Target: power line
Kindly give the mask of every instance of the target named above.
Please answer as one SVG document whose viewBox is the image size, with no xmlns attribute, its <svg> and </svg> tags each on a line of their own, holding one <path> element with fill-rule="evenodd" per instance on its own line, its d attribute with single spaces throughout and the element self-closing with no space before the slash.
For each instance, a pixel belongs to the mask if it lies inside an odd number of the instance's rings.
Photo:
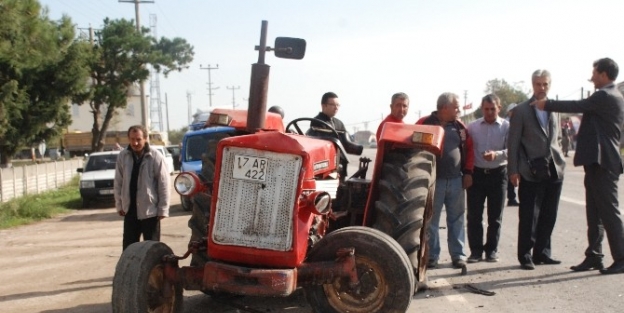
<svg viewBox="0 0 624 313">
<path fill-rule="evenodd" d="M 204 69 L 208 71 L 208 88 L 209 102 L 209 106 L 212 107 L 212 94 L 213 96 L 212 90 L 215 90 L 219 88 L 220 87 L 212 87 L 211 76 L 211 70 L 215 70 L 218 69 L 218 65 L 217 63 L 216 67 L 211 67 L 209 63 L 207 67 L 203 67 L 200 63 L 200 69 Z"/>
<path fill-rule="evenodd" d="M 240 88 L 240 86 L 236 87 L 232 86 L 231 88 L 226 86 L 226 87 L 228 90 L 232 90 L 232 108 L 235 109 L 236 105 L 237 107 L 235 100 L 235 90 L 241 89 Z"/>
</svg>

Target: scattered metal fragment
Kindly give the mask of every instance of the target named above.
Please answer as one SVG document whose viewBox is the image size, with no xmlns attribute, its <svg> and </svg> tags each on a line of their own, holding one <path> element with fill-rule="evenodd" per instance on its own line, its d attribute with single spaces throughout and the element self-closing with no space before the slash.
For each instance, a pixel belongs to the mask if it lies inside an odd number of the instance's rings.
<svg viewBox="0 0 624 313">
<path fill-rule="evenodd" d="M 493 296 L 497 293 L 490 291 L 486 290 L 473 286 L 475 285 L 469 284 L 467 284 L 463 286 L 473 293 L 479 294 L 487 296 Z"/>
</svg>

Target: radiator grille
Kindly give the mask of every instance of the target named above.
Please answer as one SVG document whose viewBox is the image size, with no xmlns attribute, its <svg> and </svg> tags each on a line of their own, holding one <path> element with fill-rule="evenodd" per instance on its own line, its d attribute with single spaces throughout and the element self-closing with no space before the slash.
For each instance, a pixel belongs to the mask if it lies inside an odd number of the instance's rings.
<svg viewBox="0 0 624 313">
<path fill-rule="evenodd" d="M 113 187 L 114 180 L 94 180 L 95 188 L 113 188 Z"/>
<path fill-rule="evenodd" d="M 247 148 L 233 147 L 224 147 L 223 152 L 214 227 L 212 238 L 218 244 L 251 247 L 280 251 L 289 251 L 292 246 L 293 214 L 298 180 L 302 162 L 302 157 L 295 155 L 271 152 Z M 236 155 L 267 158 L 266 175 L 265 181 L 261 182 L 232 178 Z"/>
</svg>

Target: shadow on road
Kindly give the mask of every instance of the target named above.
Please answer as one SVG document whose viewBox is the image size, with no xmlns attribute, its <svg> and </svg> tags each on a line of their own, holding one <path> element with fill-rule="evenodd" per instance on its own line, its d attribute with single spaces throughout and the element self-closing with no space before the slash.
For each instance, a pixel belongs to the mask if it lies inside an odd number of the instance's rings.
<svg viewBox="0 0 624 313">
<path fill-rule="evenodd" d="M 0 296 L 0 302 L 17 300 L 33 298 L 46 297 L 72 292 L 78 292 L 91 289 L 106 288 L 110 288 L 112 285 L 112 276 L 111 278 L 107 278 L 105 283 L 97 285 L 71 288 L 57 290 L 51 291 L 37 291 L 22 293 L 13 294 Z M 93 312 L 91 311 L 81 311 L 84 312 Z"/>
<path fill-rule="evenodd" d="M 516 271 L 522 274 L 534 274 L 534 271 L 528 271 L 520 269 L 519 265 L 515 266 L 504 266 L 470 270 L 466 276 L 461 276 L 458 274 L 447 274 L 437 275 L 429 273 L 429 280 L 444 279 L 452 284 L 436 287 L 429 284 L 430 288 L 422 292 L 416 294 L 412 299 L 423 299 L 429 297 L 432 292 L 443 292 L 444 290 L 453 289 L 459 294 L 472 292 L 464 287 L 467 283 L 485 290 L 495 290 L 499 291 L 506 288 L 554 284 L 572 281 L 583 280 L 596 275 L 596 272 L 584 272 L 580 273 L 567 270 L 561 272 L 559 268 L 553 267 L 553 272 L 534 276 L 524 276 L 516 275 L 512 278 L 498 279 L 493 279 L 489 276 L 499 272 L 511 272 Z M 475 281 L 475 277 L 478 277 L 480 281 Z"/>
<path fill-rule="evenodd" d="M 112 309 L 110 303 L 99 303 L 101 304 L 96 304 L 80 305 L 75 307 L 56 310 L 46 310 L 40 312 L 42 313 L 82 313 L 86 312 L 93 313 L 110 313 Z"/>
<path fill-rule="evenodd" d="M 102 221 L 107 222 L 114 221 L 118 221 L 123 218 L 118 215 L 115 211 L 110 209 L 114 208 L 114 203 L 111 203 L 106 206 L 102 205 L 102 208 L 92 208 L 77 210 L 76 214 L 69 215 L 61 218 L 60 219 L 61 222 L 74 222 L 97 221 Z M 183 210 L 180 204 L 170 205 L 170 217 L 174 217 L 181 216 L 190 215 L 190 213 Z M 100 209 L 109 209 L 104 211 Z"/>
<path fill-rule="evenodd" d="M 260 297 L 227 295 L 222 295 L 213 297 L 202 294 L 197 294 L 189 296 L 185 296 L 184 303 L 184 313 L 202 313 L 209 312 L 205 309 L 210 307 L 210 312 L 248 312 L 252 313 L 261 312 L 309 312 L 309 306 L 301 289 L 287 297 Z"/>
</svg>

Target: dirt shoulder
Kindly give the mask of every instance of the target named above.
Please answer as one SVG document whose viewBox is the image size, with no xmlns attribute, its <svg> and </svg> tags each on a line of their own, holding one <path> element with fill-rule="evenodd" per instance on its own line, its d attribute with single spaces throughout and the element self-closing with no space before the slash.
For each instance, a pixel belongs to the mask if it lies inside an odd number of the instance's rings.
<svg viewBox="0 0 624 313">
<path fill-rule="evenodd" d="M 0 275 L 4 283 L 0 286 L 0 302 L 4 312 L 110 312 L 111 284 L 116 264 L 121 254 L 122 218 L 118 216 L 112 207 L 83 210 L 32 225 L 0 231 Z M 187 228 L 184 221 L 188 218 L 177 205 L 172 208 L 173 216 L 162 221 L 163 234 L 162 240 L 173 247 L 174 251 L 182 253 L 189 239 Z"/>
<path fill-rule="evenodd" d="M 112 202 L 101 203 L 99 207 L 82 210 L 31 225 L 0 231 L 0 276 L 2 280 L 0 287 L 0 311 L 7 313 L 44 312 L 51 313 L 106 313 L 111 312 L 112 281 L 116 264 L 121 254 L 123 219 L 117 215 Z M 181 255 L 185 252 L 191 234 L 187 225 L 189 214 L 181 209 L 178 194 L 172 194 L 171 216 L 162 220 L 162 235 L 161 240 L 171 247 L 176 254 Z M 214 300 L 200 292 L 185 291 L 185 312 L 206 312 L 207 308 L 212 312 L 241 312 L 236 309 L 238 301 Z M 276 301 L 259 298 L 247 298 L 244 302 L 255 304 L 270 310 L 264 312 L 278 312 L 278 308 L 306 306 L 305 299 L 298 293 L 293 297 Z M 180 261 L 180 266 L 188 266 L 190 259 Z M 308 311 L 290 311 L 295 313 Z"/>
</svg>

